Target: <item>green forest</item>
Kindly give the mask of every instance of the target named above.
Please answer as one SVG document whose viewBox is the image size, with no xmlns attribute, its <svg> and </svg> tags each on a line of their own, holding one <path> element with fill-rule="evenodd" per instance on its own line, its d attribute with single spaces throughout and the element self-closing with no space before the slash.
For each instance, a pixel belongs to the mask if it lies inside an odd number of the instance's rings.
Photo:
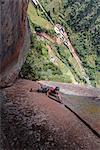
<svg viewBox="0 0 100 150">
<path fill-rule="evenodd" d="M 86 74 L 87 74 L 92 85 L 98 87 L 100 86 L 100 1 L 98 0 L 40 0 L 40 2 L 45 9 L 47 13 L 52 19 L 55 24 L 59 24 L 63 26 L 65 29 L 71 42 L 77 53 L 77 54 L 82 62 L 82 66 L 84 67 Z M 73 83 L 76 82 L 85 84 L 86 82 L 82 76 L 82 74 L 80 70 L 73 64 L 75 64 L 75 60 L 71 57 L 70 51 L 62 44 L 58 45 L 47 40 L 41 40 L 41 38 L 35 34 L 32 34 L 31 41 L 32 39 L 31 50 L 28 56 L 26 61 L 22 69 L 23 74 L 26 78 L 34 80 L 34 79 L 39 80 L 39 79 L 48 80 L 53 80 L 58 81 L 69 82 Z M 31 30 L 33 32 L 38 33 L 45 32 L 45 33 L 53 38 L 57 35 L 54 31 L 52 26 L 49 21 L 39 7 L 40 6 L 35 7 L 30 4 L 29 3 L 29 8 L 28 12 Z M 51 55 L 54 55 L 59 58 L 59 61 L 57 61 L 58 65 L 53 64 L 50 60 L 48 55 L 47 44 L 51 46 L 53 50 L 53 54 Z"/>
</svg>

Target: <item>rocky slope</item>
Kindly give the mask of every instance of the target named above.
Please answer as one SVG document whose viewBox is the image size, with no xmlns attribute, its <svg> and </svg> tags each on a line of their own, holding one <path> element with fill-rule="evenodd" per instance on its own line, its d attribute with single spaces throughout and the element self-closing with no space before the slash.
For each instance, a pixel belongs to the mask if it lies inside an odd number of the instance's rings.
<svg viewBox="0 0 100 150">
<path fill-rule="evenodd" d="M 0 15 L 1 21 L 1 30 L 0 53 L 0 65 L 1 63 L 0 73 L 1 77 L 0 75 L 1 80 L 0 83 L 0 87 L 2 87 L 10 85 L 16 78 L 17 77 L 23 63 L 25 59 L 25 56 L 27 52 L 29 49 L 29 38 L 27 16 L 28 0 L 6 0 L 2 0 L 0 5 L 1 11 Z"/>
<path fill-rule="evenodd" d="M 36 91 L 38 87 L 38 83 L 27 80 L 22 80 L 20 79 L 12 86 L 8 88 L 2 90 L 2 92 L 4 99 L 2 103 L 2 113 L 1 111 L 2 117 L 1 115 L 2 121 L 2 137 L 3 149 L 12 150 L 10 149 L 21 150 L 26 150 L 24 149 L 31 150 L 41 150 L 39 149 L 48 150 L 82 150 L 80 149 L 89 150 L 99 150 L 100 148 L 100 143 L 99 138 L 94 135 L 89 128 L 86 127 L 71 111 L 67 109 L 61 104 L 53 100 L 48 98 L 45 94 L 37 93 Z M 29 92 L 31 88 L 33 88 L 33 92 Z"/>
</svg>

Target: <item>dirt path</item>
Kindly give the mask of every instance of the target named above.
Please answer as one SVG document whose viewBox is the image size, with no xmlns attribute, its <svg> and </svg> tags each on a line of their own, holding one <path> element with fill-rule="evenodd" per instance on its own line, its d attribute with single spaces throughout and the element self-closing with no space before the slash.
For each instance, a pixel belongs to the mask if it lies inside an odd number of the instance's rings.
<svg viewBox="0 0 100 150">
<path fill-rule="evenodd" d="M 63 43 L 60 38 L 59 36 L 51 36 L 45 33 L 46 32 L 42 32 L 40 33 L 33 33 L 35 34 L 45 39 L 46 39 L 51 42 L 55 44 L 58 44 L 59 45 Z"/>
<path fill-rule="evenodd" d="M 20 79 L 21 80 L 18 80 L 14 86 L 4 89 L 2 94 L 5 100 L 3 100 L 2 109 L 2 119 L 2 131 L 4 136 L 2 136 L 4 145 L 4 149 L 11 150 L 13 149 L 18 150 L 41 150 L 75 150 L 81 149 L 88 150 L 98 150 L 100 149 L 100 145 L 99 140 L 81 121 L 67 109 L 63 107 L 64 106 L 48 98 L 45 94 L 37 93 L 36 90 L 38 88 L 38 84 L 34 82 Z M 34 92 L 30 92 L 31 87 L 32 89 L 33 87 Z"/>
<path fill-rule="evenodd" d="M 37 33 L 38 36 L 39 34 L 39 36 L 44 38 L 45 39 L 46 39 L 51 42 L 54 43 L 56 42 L 55 38 L 54 38 L 50 36 L 44 32 L 40 32 L 42 33 Z"/>
</svg>

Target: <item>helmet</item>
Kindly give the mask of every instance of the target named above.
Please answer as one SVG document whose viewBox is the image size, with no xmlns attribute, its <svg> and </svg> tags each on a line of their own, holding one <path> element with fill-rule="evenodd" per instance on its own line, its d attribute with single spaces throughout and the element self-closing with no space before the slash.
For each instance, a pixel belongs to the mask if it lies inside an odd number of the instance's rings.
<svg viewBox="0 0 100 150">
<path fill-rule="evenodd" d="M 58 87 L 56 87 L 55 90 L 58 91 L 61 89 Z"/>
</svg>

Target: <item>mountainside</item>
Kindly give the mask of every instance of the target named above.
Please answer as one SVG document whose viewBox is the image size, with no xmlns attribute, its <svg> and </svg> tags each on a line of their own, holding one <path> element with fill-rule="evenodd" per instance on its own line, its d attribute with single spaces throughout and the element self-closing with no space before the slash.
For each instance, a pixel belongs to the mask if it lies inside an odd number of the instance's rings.
<svg viewBox="0 0 100 150">
<path fill-rule="evenodd" d="M 96 85 L 100 84 L 100 40 L 100 1 L 96 0 L 65 0 L 67 1 L 59 0 L 54 0 L 50 1 L 44 0 L 40 0 L 45 8 L 46 8 L 46 10 L 50 15 L 53 19 L 55 23 L 59 23 L 63 25 L 68 33 L 72 43 L 81 59 L 86 71 L 89 76 L 90 79 L 94 86 L 96 83 Z"/>
<path fill-rule="evenodd" d="M 80 83 L 82 84 L 87 83 L 86 76 L 89 77 L 89 80 L 93 86 L 100 86 L 100 71 L 99 67 L 100 59 L 100 52 L 99 47 L 100 45 L 99 36 L 100 20 L 99 1 L 94 1 L 90 0 L 86 1 L 73 1 L 51 0 L 53 1 L 45 0 L 40 0 L 40 2 L 45 9 L 47 13 L 52 19 L 55 24 L 59 24 L 63 26 L 76 53 L 80 60 L 82 64 L 81 65 L 84 69 L 84 71 L 79 67 L 77 62 L 73 56 L 70 50 L 62 41 L 57 35 L 54 31 L 54 28 L 39 7 L 40 6 L 34 7 L 30 2 L 28 13 L 31 27 L 33 43 L 32 44 L 32 50 L 27 58 L 26 62 L 22 69 L 24 77 L 31 79 L 42 79 L 58 81 L 76 83 Z"/>
</svg>

